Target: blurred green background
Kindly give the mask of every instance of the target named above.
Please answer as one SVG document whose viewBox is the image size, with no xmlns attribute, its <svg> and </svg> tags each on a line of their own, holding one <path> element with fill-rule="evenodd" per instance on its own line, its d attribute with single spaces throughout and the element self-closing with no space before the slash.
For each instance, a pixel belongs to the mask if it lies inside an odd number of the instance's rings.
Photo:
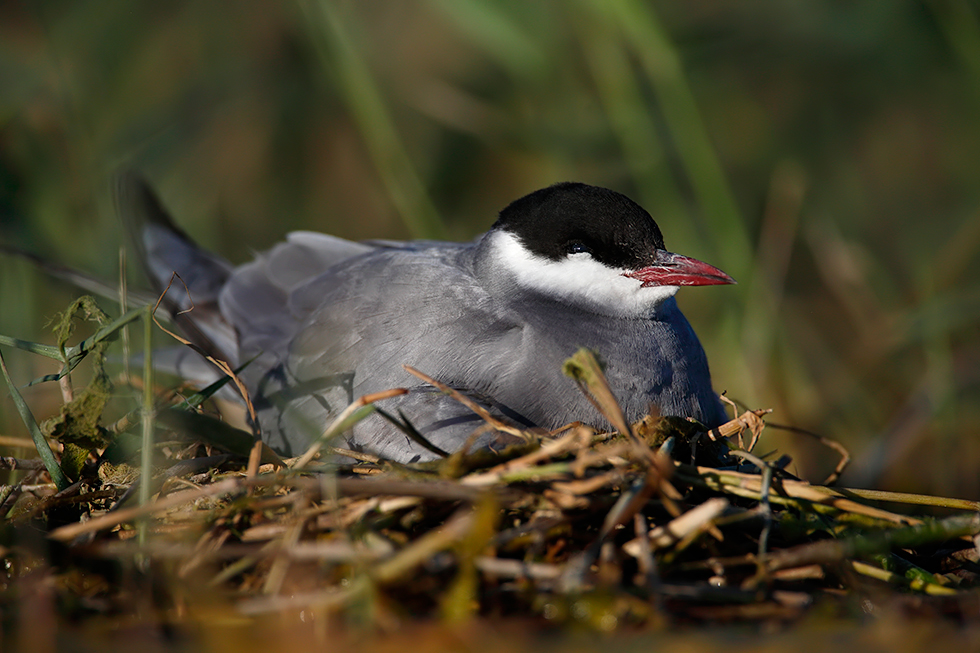
<svg viewBox="0 0 980 653">
<path fill-rule="evenodd" d="M 109 278 L 116 276 L 120 232 L 107 191 L 114 171 L 128 165 L 146 172 L 181 223 L 200 242 L 239 262 L 295 229 L 320 230 L 351 238 L 474 237 L 512 199 L 559 180 L 578 180 L 614 188 L 642 203 L 658 219 L 670 249 L 715 263 L 739 279 L 739 286 L 682 290 L 679 300 L 709 353 L 716 389 L 751 407 L 773 407 L 772 422 L 795 425 L 842 441 L 856 458 L 842 483 L 980 498 L 980 11 L 968 2 L 798 2 L 591 0 L 454 0 L 337 2 L 65 0 L 0 4 L 0 239 Z M 44 321 L 66 305 L 70 290 L 6 257 L 0 260 L 0 334 L 50 341 Z M 833 455 L 802 436 L 768 430 L 759 451 L 790 451 L 797 471 L 819 481 L 834 465 Z M 26 382 L 41 370 L 26 355 L 5 351 L 16 376 Z M 25 434 L 7 398 L 0 405 L 0 436 Z M 32 389 L 27 394 L 39 415 L 56 406 L 58 389 Z"/>
</svg>

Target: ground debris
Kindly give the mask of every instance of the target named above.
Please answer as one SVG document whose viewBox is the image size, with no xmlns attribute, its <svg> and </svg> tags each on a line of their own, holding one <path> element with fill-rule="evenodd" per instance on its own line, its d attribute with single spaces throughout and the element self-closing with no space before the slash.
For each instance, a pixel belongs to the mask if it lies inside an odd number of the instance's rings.
<svg viewBox="0 0 980 653">
<path fill-rule="evenodd" d="M 651 418 L 639 437 L 577 428 L 493 455 L 482 450 L 451 465 L 401 466 L 382 461 L 347 464 L 305 460 L 303 469 L 266 465 L 250 477 L 245 459 L 212 455 L 173 463 L 149 505 L 110 506 L 133 478 L 108 466 L 86 484 L 58 493 L 35 488 L 30 510 L 8 511 L 6 588 L 15 588 L 40 561 L 18 543 L 17 530 L 40 524 L 65 560 L 47 562 L 69 610 L 131 616 L 133 584 L 162 582 L 174 587 L 157 609 L 186 614 L 198 588 L 244 617 L 311 610 L 322 618 L 378 625 L 409 615 L 457 621 L 475 616 L 540 620 L 544 625 L 572 624 L 600 631 L 688 622 L 793 623 L 821 603 L 846 611 L 871 591 L 879 602 L 883 591 L 924 606 L 942 600 L 931 609 L 963 619 L 976 601 L 977 553 L 971 538 L 980 533 L 980 517 L 963 502 L 952 502 L 954 514 L 941 518 L 891 512 L 849 490 L 811 485 L 750 454 L 728 457 L 729 467 L 692 464 L 690 447 L 684 447 L 686 461 L 675 461 L 668 452 L 672 439 L 692 439 Z M 731 435 L 763 414 L 756 411 L 717 431 Z M 903 495 L 878 495 L 875 499 L 903 503 Z M 658 448 L 644 434 L 657 431 Z"/>
</svg>

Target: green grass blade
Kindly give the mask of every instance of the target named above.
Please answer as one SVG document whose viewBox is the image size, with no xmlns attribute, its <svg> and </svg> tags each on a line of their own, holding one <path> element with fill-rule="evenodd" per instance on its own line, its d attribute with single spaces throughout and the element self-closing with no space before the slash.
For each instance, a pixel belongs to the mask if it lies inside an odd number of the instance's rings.
<svg viewBox="0 0 980 653">
<path fill-rule="evenodd" d="M 194 410 L 201 406 L 206 400 L 210 398 L 229 383 L 232 380 L 230 376 L 225 375 L 194 394 L 189 396 L 182 402 L 173 408 L 177 410 Z M 236 375 L 240 375 L 243 370 L 254 361 L 256 357 L 253 357 L 242 364 L 233 370 Z"/>
<path fill-rule="evenodd" d="M 133 309 L 106 325 L 100 328 L 91 336 L 83 340 L 76 345 L 65 348 L 66 363 L 70 367 L 61 374 L 70 372 L 89 353 L 97 346 L 106 341 L 114 341 L 118 336 L 120 331 L 127 325 L 145 315 L 151 306 L 147 305 Z"/>
<path fill-rule="evenodd" d="M 505 68 L 514 79 L 525 84 L 538 84 L 551 70 L 548 48 L 553 45 L 547 35 L 536 33 L 527 26 L 530 21 L 523 21 L 525 11 L 514 11 L 515 7 L 508 7 L 503 4 L 483 1 L 435 0 L 431 3 L 452 20 L 454 24 L 466 37 L 468 41 L 477 45 L 497 63 Z"/>
<path fill-rule="evenodd" d="M 108 324 L 100 328 L 91 336 L 85 339 L 78 344 L 71 347 L 66 348 L 66 353 L 71 357 L 82 355 L 87 353 L 97 345 L 106 340 L 113 341 L 117 336 L 119 331 L 125 326 L 135 321 L 146 314 L 147 306 L 141 306 L 131 310 Z"/>
<path fill-rule="evenodd" d="M 65 475 L 50 449 L 29 407 L 11 379 L 5 362 L 0 352 L 0 368 L 11 392 L 14 403 L 25 425 L 28 429 L 34 442 L 40 457 L 59 491 L 63 490 L 70 485 L 70 481 Z"/>
<path fill-rule="evenodd" d="M 62 354 L 58 347 L 14 338 L 6 336 L 0 335 L 0 345 L 18 348 L 25 351 L 57 360 L 62 360 Z"/>
<path fill-rule="evenodd" d="M 145 306 L 132 310 L 108 324 L 98 329 L 93 335 L 70 347 L 66 347 L 63 351 L 57 346 L 43 344 L 12 338 L 5 336 L 0 336 L 0 345 L 12 346 L 29 352 L 57 360 L 64 364 L 61 370 L 54 374 L 45 375 L 33 380 L 27 384 L 28 387 L 46 382 L 57 381 L 73 371 L 95 347 L 106 341 L 112 341 L 125 326 L 139 318 L 146 312 Z"/>
</svg>

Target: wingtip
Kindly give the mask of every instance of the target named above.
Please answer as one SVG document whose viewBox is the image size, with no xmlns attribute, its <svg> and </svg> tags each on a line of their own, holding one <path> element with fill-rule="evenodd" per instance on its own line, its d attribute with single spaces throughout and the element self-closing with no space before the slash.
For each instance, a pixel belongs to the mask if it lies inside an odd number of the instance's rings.
<svg viewBox="0 0 980 653">
<path fill-rule="evenodd" d="M 184 235 L 182 231 L 174 222 L 147 180 L 143 175 L 134 169 L 127 168 L 121 170 L 114 175 L 113 186 L 116 209 L 123 221 L 128 224 L 138 224 L 145 222 L 165 225 L 170 229 Z"/>
</svg>

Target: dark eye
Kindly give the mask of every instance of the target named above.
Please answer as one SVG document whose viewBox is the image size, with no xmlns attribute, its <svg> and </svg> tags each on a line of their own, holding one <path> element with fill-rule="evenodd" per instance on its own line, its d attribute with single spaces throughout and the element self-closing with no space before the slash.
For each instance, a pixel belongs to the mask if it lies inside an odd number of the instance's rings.
<svg viewBox="0 0 980 653">
<path fill-rule="evenodd" d="M 569 255 L 574 254 L 592 254 L 591 249 L 586 245 L 580 242 L 572 242 L 567 247 L 567 252 Z"/>
</svg>

